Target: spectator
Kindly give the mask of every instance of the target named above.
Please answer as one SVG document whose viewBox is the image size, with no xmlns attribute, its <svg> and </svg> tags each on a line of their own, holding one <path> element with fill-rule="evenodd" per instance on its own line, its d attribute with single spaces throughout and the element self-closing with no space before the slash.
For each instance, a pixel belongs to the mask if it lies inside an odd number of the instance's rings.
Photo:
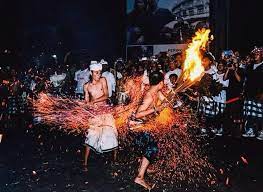
<svg viewBox="0 0 263 192">
<path fill-rule="evenodd" d="M 198 111 L 202 113 L 205 118 L 206 122 L 206 126 L 203 128 L 201 128 L 201 133 L 202 135 L 206 135 L 208 130 L 213 130 L 214 124 L 214 117 L 216 113 L 213 99 L 211 95 L 202 95 L 199 102 L 199 107 Z M 211 78 L 215 76 L 213 75 L 216 75 L 217 71 L 216 67 L 213 64 L 215 60 L 214 56 L 209 52 L 208 52 L 204 54 L 202 60 L 202 65 L 203 65 L 205 69 L 205 73 L 208 74 L 206 77 L 211 76 Z M 205 76 L 203 77 L 204 79 L 205 77 Z"/>
<path fill-rule="evenodd" d="M 164 79 L 164 83 L 170 88 L 174 86 L 173 85 L 170 80 L 170 75 L 175 74 L 178 78 L 181 74 L 182 70 L 178 68 L 177 69 L 178 64 L 177 66 L 175 61 L 170 61 L 169 64 L 169 70 L 165 75 Z"/>
<path fill-rule="evenodd" d="M 213 97 L 213 99 L 216 105 L 216 115 L 215 120 L 216 126 L 214 130 L 212 131 L 218 136 L 222 136 L 223 132 L 223 116 L 225 107 L 226 97 L 226 88 L 227 88 L 229 84 L 229 80 L 224 80 L 225 70 L 225 62 L 222 60 L 218 63 L 217 68 L 217 72 L 214 76 L 213 79 L 214 79 L 220 83 L 222 84 L 223 88 L 219 95 Z"/>
<path fill-rule="evenodd" d="M 173 58 L 175 61 L 177 69 L 178 67 L 180 70 L 183 64 L 183 57 L 182 52 L 178 52 L 173 55 Z"/>
<path fill-rule="evenodd" d="M 85 63 L 84 62 L 81 66 L 81 70 L 80 68 L 79 70 L 75 72 L 75 75 L 74 80 L 76 81 L 75 96 L 80 99 L 84 99 L 84 84 L 88 82 L 90 78 L 90 73 L 88 68 L 87 67 Z"/>
<path fill-rule="evenodd" d="M 249 65 L 247 68 L 246 78 L 245 89 L 245 95 L 246 99 L 244 105 L 244 114 L 247 120 L 245 129 L 246 133 L 242 135 L 245 137 L 251 137 L 255 136 L 255 132 L 259 131 L 258 132 L 258 134 L 257 139 L 262 140 L 263 140 L 263 133 L 262 129 L 263 125 L 263 119 L 262 121 L 263 115 L 263 64 L 262 66 L 263 60 L 263 49 L 262 47 L 260 48 L 256 48 L 251 52 L 254 58 L 254 63 Z"/>
<path fill-rule="evenodd" d="M 168 88 L 172 89 L 170 88 L 175 88 L 176 86 L 177 81 L 178 77 L 179 76 L 175 74 L 171 74 L 170 76 L 169 74 L 169 81 L 168 85 L 169 85 L 171 86 Z"/>
<path fill-rule="evenodd" d="M 217 69 L 215 65 L 214 66 L 215 59 L 213 55 L 209 52 L 205 53 L 202 59 L 202 65 L 203 65 L 205 69 L 205 73 L 212 75 L 215 75 L 217 73 Z"/>
<path fill-rule="evenodd" d="M 62 67 L 58 67 L 58 68 L 53 75 L 50 76 L 50 80 L 52 84 L 54 93 L 59 94 L 61 94 L 61 90 L 64 83 L 64 81 L 66 77 L 66 73 L 63 72 L 61 68 Z"/>
<path fill-rule="evenodd" d="M 229 85 L 226 94 L 226 99 L 228 100 L 232 100 L 238 98 L 240 98 L 243 91 L 244 73 L 243 69 L 239 68 L 239 64 L 237 58 L 234 56 L 232 56 L 227 59 L 227 69 L 223 79 L 224 81 L 229 80 Z M 227 104 L 226 109 L 226 127 L 231 128 L 231 129 L 227 131 L 233 135 L 237 134 L 239 135 L 242 129 L 242 104 L 240 99 L 235 101 L 234 101 Z"/>
<path fill-rule="evenodd" d="M 114 94 L 115 96 L 116 81 L 113 74 L 110 72 L 110 68 L 109 67 L 108 62 L 102 59 L 100 62 L 101 63 L 103 68 L 102 69 L 102 77 L 106 78 L 108 87 L 109 97 L 111 98 Z"/>
</svg>

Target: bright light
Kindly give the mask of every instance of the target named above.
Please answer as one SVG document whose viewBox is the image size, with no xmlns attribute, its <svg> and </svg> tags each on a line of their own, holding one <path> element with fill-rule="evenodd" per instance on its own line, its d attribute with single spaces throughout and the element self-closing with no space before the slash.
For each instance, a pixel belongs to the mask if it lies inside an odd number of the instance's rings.
<svg viewBox="0 0 263 192">
<path fill-rule="evenodd" d="M 210 30 L 208 29 L 203 29 L 197 31 L 191 42 L 186 50 L 186 58 L 183 65 L 183 71 L 177 82 L 178 85 L 174 92 L 178 92 L 182 91 L 191 86 L 196 82 L 201 79 L 204 74 L 205 69 L 204 68 L 202 64 L 202 51 L 206 50 L 209 40 L 209 36 Z"/>
</svg>

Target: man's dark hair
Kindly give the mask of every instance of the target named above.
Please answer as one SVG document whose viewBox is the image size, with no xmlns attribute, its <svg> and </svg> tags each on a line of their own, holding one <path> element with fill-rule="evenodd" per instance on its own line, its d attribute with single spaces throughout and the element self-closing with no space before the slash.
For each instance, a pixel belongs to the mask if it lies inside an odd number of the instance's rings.
<svg viewBox="0 0 263 192">
<path fill-rule="evenodd" d="M 205 52 L 203 56 L 203 58 L 207 58 L 212 62 L 214 62 L 215 59 L 213 55 L 211 55 L 213 54 L 209 52 Z"/>
<path fill-rule="evenodd" d="M 176 74 L 173 74 L 169 75 L 169 78 L 176 77 L 174 78 L 178 78 L 178 76 Z"/>
<path fill-rule="evenodd" d="M 164 75 L 159 71 L 155 71 L 149 74 L 149 79 L 150 85 L 158 85 L 160 82 L 164 80 Z"/>
</svg>

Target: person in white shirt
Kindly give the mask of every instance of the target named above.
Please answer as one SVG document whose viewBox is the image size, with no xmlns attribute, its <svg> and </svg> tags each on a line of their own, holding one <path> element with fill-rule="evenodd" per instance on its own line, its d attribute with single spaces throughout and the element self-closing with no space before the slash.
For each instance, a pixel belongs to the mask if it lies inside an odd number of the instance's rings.
<svg viewBox="0 0 263 192">
<path fill-rule="evenodd" d="M 216 96 L 213 96 L 213 100 L 216 104 L 216 110 L 217 114 L 216 117 L 215 121 L 216 120 L 215 124 L 217 124 L 217 126 L 216 128 L 212 130 L 217 136 L 222 136 L 223 132 L 223 128 L 224 112 L 226 106 L 225 101 L 226 103 L 226 88 L 227 88 L 229 84 L 229 80 L 224 80 L 225 70 L 225 66 L 226 64 L 223 60 L 218 63 L 217 68 L 218 71 L 213 75 L 213 79 L 222 84 L 223 88 L 221 92 Z"/>
<path fill-rule="evenodd" d="M 205 73 L 212 75 L 215 75 L 217 72 L 218 71 L 215 65 L 212 64 L 209 68 L 205 70 Z"/>
<path fill-rule="evenodd" d="M 182 70 L 176 67 L 176 65 L 175 61 L 171 61 L 169 64 L 169 71 L 165 74 L 164 81 L 165 85 L 169 86 L 168 87 L 168 88 L 172 88 L 173 86 L 172 82 L 171 82 L 169 77 L 171 76 L 169 75 L 175 74 L 178 78 L 181 74 Z"/>
<path fill-rule="evenodd" d="M 102 71 L 103 71 L 102 76 L 103 77 L 106 79 L 108 87 L 109 97 L 112 97 L 114 95 L 116 87 L 116 81 L 113 74 L 109 71 L 109 67 L 108 62 L 102 59 L 100 62 L 100 65 L 101 63 L 103 68 Z"/>
<path fill-rule="evenodd" d="M 84 99 L 84 84 L 88 82 L 89 82 L 90 78 L 90 73 L 88 67 L 87 69 L 85 64 L 83 64 L 79 70 L 75 72 L 75 75 L 74 80 L 76 81 L 75 96 L 81 99 Z"/>
<path fill-rule="evenodd" d="M 61 93 L 61 90 L 63 85 L 65 81 L 64 81 L 66 77 L 66 73 L 63 73 L 61 69 L 61 68 L 58 67 L 58 68 L 53 75 L 50 76 L 50 80 L 56 94 L 57 93 Z"/>
<path fill-rule="evenodd" d="M 209 74 L 213 76 L 214 75 L 217 73 L 217 67 L 214 65 L 215 61 L 215 57 L 211 54 L 213 53 L 207 52 L 206 52 L 203 57 L 202 60 L 202 64 L 204 67 L 206 75 L 207 74 Z"/>
<path fill-rule="evenodd" d="M 226 101 L 226 90 L 224 88 L 227 88 L 229 84 L 229 80 L 224 80 L 224 77 L 223 79 L 225 72 L 225 65 L 223 61 L 219 62 L 217 66 L 217 70 L 216 74 L 213 75 L 213 79 L 222 84 L 223 85 L 223 90 L 218 94 L 220 95 L 214 96 L 214 101 L 221 103 L 225 103 Z"/>
<path fill-rule="evenodd" d="M 56 88 L 61 86 L 63 82 L 66 77 L 66 74 L 64 73 L 58 74 L 56 71 L 51 77 L 50 75 L 50 80 L 53 86 L 54 87 Z"/>
</svg>

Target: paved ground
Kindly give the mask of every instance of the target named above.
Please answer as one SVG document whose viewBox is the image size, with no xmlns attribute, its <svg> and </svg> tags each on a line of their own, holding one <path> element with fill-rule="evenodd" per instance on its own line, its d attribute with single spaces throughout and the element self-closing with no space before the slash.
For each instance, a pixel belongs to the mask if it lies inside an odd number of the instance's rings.
<svg viewBox="0 0 263 192">
<path fill-rule="evenodd" d="M 25 192 L 29 191 L 38 192 L 81 192 L 144 191 L 128 180 L 126 182 L 118 181 L 110 170 L 114 165 L 110 163 L 111 155 L 100 156 L 92 154 L 88 173 L 82 171 L 82 146 L 83 138 L 80 136 L 71 136 L 44 128 L 40 129 L 25 129 L 18 126 L 14 129 L 4 130 L 4 137 L 0 146 L 0 192 Z M 220 168 L 223 173 L 218 176 L 220 187 L 213 191 L 246 192 L 263 192 L 263 143 L 253 139 L 236 139 L 229 137 L 221 137 L 219 138 L 207 138 L 209 145 L 209 156 L 216 169 L 220 172 Z M 190 187 L 184 186 L 179 191 L 193 191 Z M 128 175 L 127 178 L 133 179 L 133 175 Z M 162 190 L 152 190 L 155 191 L 164 191 Z M 212 191 L 208 189 L 204 191 Z"/>
</svg>

